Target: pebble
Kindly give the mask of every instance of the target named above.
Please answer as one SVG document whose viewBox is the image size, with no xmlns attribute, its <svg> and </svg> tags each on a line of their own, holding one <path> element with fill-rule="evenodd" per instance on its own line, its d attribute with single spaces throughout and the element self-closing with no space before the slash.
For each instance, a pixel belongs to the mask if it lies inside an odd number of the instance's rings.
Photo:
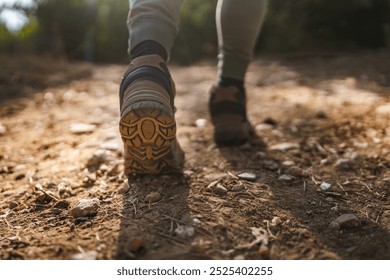
<svg viewBox="0 0 390 280">
<path fill-rule="evenodd" d="M 191 170 L 186 170 L 182 173 L 184 173 L 184 175 L 189 176 L 193 175 L 195 173 Z"/>
<path fill-rule="evenodd" d="M 275 127 L 273 125 L 265 123 L 261 123 L 255 126 L 256 133 L 257 132 L 262 132 L 267 130 L 271 130 Z"/>
<path fill-rule="evenodd" d="M 340 229 L 340 224 L 334 221 L 333 220 L 330 224 L 329 222 L 328 228 L 332 230 L 339 231 Z"/>
<path fill-rule="evenodd" d="M 89 251 L 81 253 L 80 253 L 73 255 L 71 259 L 74 260 L 96 260 L 98 253 L 95 251 Z"/>
<path fill-rule="evenodd" d="M 7 130 L 5 126 L 0 123 L 0 136 L 4 135 L 5 134 Z"/>
<path fill-rule="evenodd" d="M 90 133 L 96 130 L 96 125 L 89 124 L 83 123 L 74 123 L 70 125 L 70 132 L 74 134 L 79 134 Z"/>
<path fill-rule="evenodd" d="M 222 184 L 218 183 L 216 186 L 215 185 L 213 189 L 214 193 L 216 193 L 218 195 L 225 195 L 227 194 L 227 190 Z"/>
<path fill-rule="evenodd" d="M 267 170 L 275 171 L 279 169 L 279 164 L 272 160 L 264 160 L 262 164 L 264 168 L 269 169 Z"/>
<path fill-rule="evenodd" d="M 278 217 L 276 216 L 272 219 L 271 224 L 272 226 L 276 226 L 281 224 L 282 222 L 282 220 Z"/>
<path fill-rule="evenodd" d="M 294 166 L 295 164 L 295 162 L 290 160 L 286 160 L 288 161 L 284 161 L 282 164 L 282 168 L 287 169 L 290 167 Z"/>
<path fill-rule="evenodd" d="M 97 214 L 99 207 L 99 201 L 96 197 L 92 199 L 81 199 L 70 211 L 70 215 L 71 215 L 75 218 L 85 217 L 95 215 Z"/>
<path fill-rule="evenodd" d="M 175 229 L 175 233 L 178 237 L 183 239 L 191 237 L 194 235 L 195 231 L 194 227 L 191 226 L 181 225 Z"/>
<path fill-rule="evenodd" d="M 196 127 L 200 128 L 204 128 L 207 124 L 207 120 L 205 119 L 198 119 L 195 121 Z"/>
<path fill-rule="evenodd" d="M 298 143 L 294 143 L 284 142 L 282 143 L 276 144 L 271 146 L 269 149 L 272 150 L 285 151 L 293 149 L 299 149 L 299 145 Z"/>
<path fill-rule="evenodd" d="M 53 199 L 54 198 L 50 196 L 45 193 L 41 193 L 35 198 L 35 202 L 39 204 L 45 204 L 51 202 Z"/>
<path fill-rule="evenodd" d="M 351 228 L 359 226 L 360 223 L 358 217 L 354 214 L 344 214 L 340 216 L 333 222 L 337 222 L 340 226 L 340 227 L 347 228 Z"/>
<path fill-rule="evenodd" d="M 330 188 L 331 186 L 331 184 L 326 182 L 322 182 L 320 186 L 320 187 L 322 190 L 326 190 Z"/>
<path fill-rule="evenodd" d="M 245 260 L 245 258 L 246 260 L 245 255 L 238 255 L 234 257 L 234 260 Z"/>
<path fill-rule="evenodd" d="M 161 200 L 162 197 L 160 193 L 158 192 L 152 192 L 148 194 L 147 194 L 144 199 L 146 201 L 144 202 L 153 203 Z"/>
<path fill-rule="evenodd" d="M 88 160 L 86 166 L 89 167 L 95 167 L 100 165 L 109 161 L 109 157 L 107 151 L 105 150 L 98 150 L 94 152 L 94 153 Z"/>
<path fill-rule="evenodd" d="M 307 172 L 304 170 L 296 166 L 292 166 L 288 168 L 285 172 L 286 174 L 291 175 L 296 177 L 300 177 L 307 176 Z"/>
<path fill-rule="evenodd" d="M 54 215 L 58 215 L 62 213 L 62 210 L 58 208 L 54 208 L 53 207 L 52 212 Z"/>
<path fill-rule="evenodd" d="M 245 173 L 241 173 L 237 175 L 238 178 L 249 181 L 255 181 L 256 179 L 256 174 L 247 172 L 243 172 Z"/>
<path fill-rule="evenodd" d="M 142 238 L 138 236 L 135 236 L 131 238 L 127 246 L 127 249 L 131 252 L 136 252 L 140 250 L 143 247 L 144 243 Z"/>
<path fill-rule="evenodd" d="M 285 174 L 281 174 L 283 175 L 279 176 L 278 180 L 285 181 L 289 181 L 293 180 L 293 177 L 289 175 Z"/>
<path fill-rule="evenodd" d="M 244 188 L 244 186 L 242 185 L 234 185 L 231 189 L 232 192 L 239 192 L 243 190 Z"/>
<path fill-rule="evenodd" d="M 118 193 L 121 194 L 123 194 L 127 192 L 127 190 L 128 192 L 130 188 L 127 179 L 118 189 Z"/>
</svg>

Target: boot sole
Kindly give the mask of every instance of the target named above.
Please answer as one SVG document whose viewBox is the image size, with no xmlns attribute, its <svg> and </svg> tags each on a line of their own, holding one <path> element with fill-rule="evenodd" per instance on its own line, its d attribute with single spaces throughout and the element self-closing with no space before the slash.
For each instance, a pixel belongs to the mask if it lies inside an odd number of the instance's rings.
<svg viewBox="0 0 390 280">
<path fill-rule="evenodd" d="M 158 174 L 181 173 L 184 161 L 184 154 L 179 144 L 176 139 L 176 123 L 173 115 L 167 110 L 165 105 L 155 101 L 140 101 L 127 106 L 126 112 L 121 118 L 119 127 L 124 145 L 125 170 L 126 174 Z"/>
</svg>

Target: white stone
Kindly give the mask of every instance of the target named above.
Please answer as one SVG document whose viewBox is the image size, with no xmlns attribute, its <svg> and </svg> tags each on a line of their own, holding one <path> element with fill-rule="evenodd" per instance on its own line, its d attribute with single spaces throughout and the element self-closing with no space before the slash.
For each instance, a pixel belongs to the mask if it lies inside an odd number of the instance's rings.
<svg viewBox="0 0 390 280">
<path fill-rule="evenodd" d="M 183 239 L 191 237 L 194 235 L 195 231 L 194 227 L 190 226 L 180 225 L 175 230 L 175 234 L 179 237 Z"/>
<path fill-rule="evenodd" d="M 70 210 L 70 214 L 75 218 L 85 217 L 90 216 L 97 214 L 99 207 L 100 204 L 98 199 L 96 198 L 92 198 L 94 199 L 82 199 Z"/>
<path fill-rule="evenodd" d="M 74 133 L 75 134 L 80 134 L 89 133 L 95 131 L 96 127 L 96 125 L 81 123 L 72 123 L 70 127 L 70 132 Z"/>
<path fill-rule="evenodd" d="M 298 143 L 294 143 L 284 142 L 282 143 L 276 144 L 270 147 L 269 149 L 272 150 L 285 151 L 293 149 L 299 149 L 299 145 Z"/>
<path fill-rule="evenodd" d="M 238 173 L 237 177 L 244 180 L 251 181 L 255 181 L 256 179 L 256 174 L 248 172 L 244 172 L 239 174 Z"/>
</svg>

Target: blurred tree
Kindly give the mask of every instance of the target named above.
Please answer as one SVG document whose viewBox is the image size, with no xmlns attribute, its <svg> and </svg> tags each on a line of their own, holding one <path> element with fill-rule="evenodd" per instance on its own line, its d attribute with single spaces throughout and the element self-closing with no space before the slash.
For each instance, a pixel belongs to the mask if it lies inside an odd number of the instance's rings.
<svg viewBox="0 0 390 280">
<path fill-rule="evenodd" d="M 181 12 L 180 30 L 172 50 L 172 58 L 175 62 L 183 64 L 189 64 L 205 56 L 215 56 L 217 52 L 217 40 L 215 20 L 215 11 L 217 0 L 188 0 L 184 2 Z"/>
<path fill-rule="evenodd" d="M 346 51 L 356 49 L 390 47 L 390 0 L 346 0 L 342 1 L 332 0 L 271 0 L 265 23 L 256 48 L 257 51 L 268 52 Z M 10 33 L 0 22 L 0 52 L 37 51 L 75 59 L 105 62 L 128 62 L 127 48 L 128 34 L 126 23 L 129 1 L 105 0 L 34 0 L 36 4 L 28 8 L 17 6 L 11 7 L 23 11 L 30 19 L 30 23 L 17 34 Z M 181 11 L 180 31 L 171 54 L 172 60 L 186 64 L 194 62 L 203 57 L 215 57 L 217 50 L 217 39 L 215 23 L 215 9 L 217 0 L 186 0 Z"/>
</svg>

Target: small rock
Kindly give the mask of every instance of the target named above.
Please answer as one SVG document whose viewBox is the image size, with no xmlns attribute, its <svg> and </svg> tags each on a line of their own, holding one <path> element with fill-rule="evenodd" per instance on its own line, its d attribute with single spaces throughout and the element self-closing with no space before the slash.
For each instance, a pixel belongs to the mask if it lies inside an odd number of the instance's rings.
<svg viewBox="0 0 390 280">
<path fill-rule="evenodd" d="M 246 260 L 245 255 L 238 255 L 234 257 L 234 260 L 245 260 L 245 258 Z"/>
<path fill-rule="evenodd" d="M 330 224 L 329 222 L 328 228 L 332 230 L 339 231 L 340 229 L 340 224 L 338 222 L 334 221 L 333 220 Z"/>
<path fill-rule="evenodd" d="M 282 164 L 282 168 L 287 169 L 295 165 L 295 162 L 290 160 L 286 160 L 288 161 L 284 161 Z"/>
<path fill-rule="evenodd" d="M 89 251 L 87 252 L 79 253 L 72 256 L 71 260 L 96 260 L 98 253 L 95 251 Z"/>
<path fill-rule="evenodd" d="M 194 171 L 190 170 L 185 170 L 183 173 L 185 174 L 183 175 L 190 176 L 194 174 Z"/>
<path fill-rule="evenodd" d="M 196 127 L 200 128 L 204 128 L 207 124 L 207 120 L 205 119 L 198 119 L 195 121 Z"/>
<path fill-rule="evenodd" d="M 256 174 L 247 172 L 243 172 L 245 173 L 241 173 L 237 175 L 238 178 L 249 181 L 255 181 L 256 179 Z"/>
<path fill-rule="evenodd" d="M 258 250 L 258 254 L 263 258 L 269 258 L 270 252 L 269 247 L 266 245 L 262 244 L 259 248 Z"/>
<path fill-rule="evenodd" d="M 109 156 L 106 150 L 96 150 L 93 155 L 89 158 L 87 162 L 86 167 L 90 168 L 93 167 L 97 167 L 104 163 L 108 162 L 109 160 Z"/>
<path fill-rule="evenodd" d="M 23 164 L 18 164 L 20 165 L 16 165 L 13 169 L 14 172 L 21 171 L 27 169 L 27 166 Z"/>
<path fill-rule="evenodd" d="M 288 168 L 285 172 L 286 174 L 291 175 L 296 177 L 300 177 L 307 176 L 307 172 L 304 170 L 296 166 L 292 166 Z"/>
<path fill-rule="evenodd" d="M 299 145 L 298 143 L 294 143 L 284 142 L 282 143 L 276 144 L 270 147 L 269 149 L 272 150 L 285 151 L 293 149 L 299 149 Z"/>
<path fill-rule="evenodd" d="M 243 190 L 244 188 L 244 186 L 242 185 L 234 185 L 231 189 L 232 192 L 239 192 Z"/>
<path fill-rule="evenodd" d="M 191 237 L 194 235 L 195 231 L 194 227 L 191 226 L 181 225 L 175 229 L 175 233 L 178 237 L 183 239 Z"/>
<path fill-rule="evenodd" d="M 71 187 L 66 183 L 65 182 L 61 182 L 58 186 L 57 188 L 58 190 L 58 194 L 61 198 L 65 196 L 69 196 L 71 193 Z"/>
<path fill-rule="evenodd" d="M 282 220 L 278 217 L 276 216 L 272 219 L 271 224 L 273 226 L 277 226 L 281 224 L 282 222 Z"/>
<path fill-rule="evenodd" d="M 218 194 L 216 195 L 220 195 L 222 196 L 227 194 L 227 190 L 222 184 L 218 183 L 213 189 L 214 193 Z"/>
<path fill-rule="evenodd" d="M 285 181 L 289 181 L 293 180 L 293 177 L 289 175 L 285 174 L 283 174 L 277 178 L 279 179 L 277 180 Z"/>
<path fill-rule="evenodd" d="M 354 214 L 344 214 L 340 216 L 334 221 L 336 222 L 343 228 L 351 228 L 359 226 L 360 223 L 358 217 Z"/>
<path fill-rule="evenodd" d="M 35 198 L 35 202 L 38 204 L 46 204 L 52 201 L 53 199 L 54 198 L 49 195 L 45 193 L 41 193 Z"/>
<path fill-rule="evenodd" d="M 16 202 L 12 201 L 10 202 L 8 207 L 10 208 L 8 209 L 13 209 L 17 207 L 19 204 Z"/>
<path fill-rule="evenodd" d="M 0 136 L 3 136 L 7 131 L 6 127 L 0 123 Z"/>
<path fill-rule="evenodd" d="M 70 132 L 75 134 L 79 134 L 90 133 L 96 130 L 96 125 L 87 124 L 83 123 L 72 123 L 70 127 Z"/>
<path fill-rule="evenodd" d="M 279 169 L 279 167 L 278 163 L 272 160 L 264 160 L 262 164 L 264 168 L 269 169 L 267 170 L 275 171 Z"/>
<path fill-rule="evenodd" d="M 255 126 L 256 133 L 257 132 L 262 132 L 264 131 L 273 129 L 274 127 L 273 125 L 264 123 L 261 123 Z"/>
<path fill-rule="evenodd" d="M 158 192 L 152 192 L 148 194 L 147 194 L 144 199 L 146 201 L 144 202 L 153 203 L 161 200 L 162 197 L 160 193 Z"/>
<path fill-rule="evenodd" d="M 331 206 L 331 211 L 338 212 L 339 210 L 338 206 L 337 205 L 332 207 Z"/>
<path fill-rule="evenodd" d="M 108 150 L 116 152 L 116 151 L 120 150 L 120 147 L 118 141 L 108 141 L 110 142 L 105 142 L 100 145 L 100 148 L 104 150 Z"/>
<path fill-rule="evenodd" d="M 131 238 L 127 246 L 127 249 L 131 252 L 136 252 L 140 250 L 143 247 L 144 243 L 142 238 L 138 236 L 135 236 Z"/>
<path fill-rule="evenodd" d="M 130 188 L 127 179 L 122 185 L 122 186 L 118 188 L 118 192 L 119 194 L 123 194 L 127 192 L 127 190 L 128 192 Z"/>
<path fill-rule="evenodd" d="M 52 212 L 54 215 L 58 215 L 62 213 L 62 210 L 58 208 L 54 208 L 53 207 Z"/>
<path fill-rule="evenodd" d="M 320 186 L 320 187 L 322 190 L 326 190 L 330 188 L 331 186 L 331 184 L 326 182 L 322 182 Z"/>
<path fill-rule="evenodd" d="M 96 215 L 98 211 L 99 207 L 99 201 L 96 197 L 92 199 L 81 199 L 70 211 L 70 215 L 71 215 L 75 218 L 86 217 L 94 215 Z"/>
</svg>

